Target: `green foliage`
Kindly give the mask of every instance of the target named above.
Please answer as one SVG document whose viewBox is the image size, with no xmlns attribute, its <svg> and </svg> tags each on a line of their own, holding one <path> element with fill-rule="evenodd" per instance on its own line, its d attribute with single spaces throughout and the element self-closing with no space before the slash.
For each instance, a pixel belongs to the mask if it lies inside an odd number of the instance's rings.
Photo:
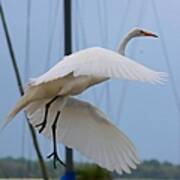
<svg viewBox="0 0 180 180">
<path fill-rule="evenodd" d="M 26 160 L 22 158 L 17 159 L 11 158 L 4 158 L 0 160 L 0 178 L 10 178 L 8 177 L 15 178 L 38 178 L 42 177 L 41 174 L 41 170 L 38 163 L 35 161 Z M 49 177 L 56 178 L 54 177 L 59 177 L 61 172 L 62 172 L 62 167 L 58 167 L 57 170 L 54 170 L 53 166 L 51 161 L 50 161 L 45 164 L 47 164 Z"/>
<path fill-rule="evenodd" d="M 76 169 L 77 179 L 78 180 L 93 180 L 91 179 L 96 180 L 110 180 L 112 179 L 111 174 L 110 172 L 96 165 L 86 164 L 78 164 L 75 169 Z"/>
<path fill-rule="evenodd" d="M 124 174 L 122 177 L 131 178 L 138 178 L 142 177 L 147 178 L 151 178 L 156 179 L 154 178 L 161 179 L 180 179 L 180 166 L 178 165 L 174 165 L 168 162 L 161 163 L 157 160 L 151 160 L 147 161 L 144 161 L 141 165 L 140 164 L 136 170 L 135 170 L 129 175 Z"/>
<path fill-rule="evenodd" d="M 83 179 L 90 180 L 109 180 L 115 177 L 132 178 L 138 178 L 136 179 L 142 178 L 163 179 L 180 179 L 180 165 L 174 165 L 168 162 L 166 162 L 160 163 L 159 161 L 155 160 L 151 160 L 149 161 L 144 161 L 142 164 L 138 166 L 137 170 L 133 170 L 131 175 L 130 173 L 130 175 L 125 174 L 121 176 L 113 172 L 113 173 L 110 172 L 104 169 L 103 169 L 96 165 L 84 163 L 77 163 L 75 167 L 76 172 L 78 180 L 85 180 Z M 39 166 L 39 165 L 36 161 L 28 160 L 22 158 L 18 159 L 8 158 L 2 158 L 4 159 L 0 159 L 0 178 L 25 178 L 23 177 L 30 178 L 40 178 L 41 176 L 41 172 Z M 48 168 L 48 173 L 50 178 L 57 178 L 61 176 L 63 173 L 64 169 L 61 165 L 55 171 L 52 164 L 52 161 L 47 161 L 46 164 Z"/>
</svg>

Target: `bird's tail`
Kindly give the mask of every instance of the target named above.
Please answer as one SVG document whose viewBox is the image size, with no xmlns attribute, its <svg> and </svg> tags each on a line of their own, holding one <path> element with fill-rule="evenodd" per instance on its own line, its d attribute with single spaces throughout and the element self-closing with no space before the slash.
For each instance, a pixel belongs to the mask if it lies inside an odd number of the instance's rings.
<svg viewBox="0 0 180 180">
<path fill-rule="evenodd" d="M 27 96 L 25 95 L 21 97 L 21 98 L 17 103 L 14 108 L 9 114 L 6 118 L 5 121 L 1 124 L 0 129 L 4 129 L 5 126 L 10 122 L 11 122 L 11 120 L 15 117 L 17 113 L 27 106 L 29 102 Z"/>
</svg>

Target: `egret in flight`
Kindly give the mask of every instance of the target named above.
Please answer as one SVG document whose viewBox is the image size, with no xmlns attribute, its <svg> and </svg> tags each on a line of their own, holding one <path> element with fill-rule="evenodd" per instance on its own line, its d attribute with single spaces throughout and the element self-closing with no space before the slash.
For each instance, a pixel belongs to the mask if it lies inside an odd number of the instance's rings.
<svg viewBox="0 0 180 180">
<path fill-rule="evenodd" d="M 167 74 L 163 72 L 155 71 L 124 56 L 125 47 L 132 38 L 146 36 L 157 37 L 157 35 L 141 29 L 136 28 L 129 32 L 118 48 L 117 52 L 112 51 L 104 48 L 96 47 L 85 49 L 67 56 L 66 56 L 47 72 L 40 76 L 31 80 L 26 88 L 25 92 L 7 118 L 5 124 L 11 121 L 14 116 L 20 111 L 25 108 L 29 119 L 33 126 L 39 129 L 39 132 L 42 133 L 49 138 L 53 138 L 53 151 L 48 157 L 54 157 L 54 166 L 56 166 L 56 160 L 62 162 L 58 156 L 57 152 L 56 143 L 59 142 L 69 147 L 77 150 L 86 156 L 91 158 L 99 165 L 110 170 L 115 170 L 120 173 L 123 171 L 129 173 L 131 168 L 136 168 L 136 166 L 140 161 L 135 148 L 131 141 L 123 132 L 113 125 L 107 116 L 96 107 L 87 102 L 82 101 L 72 97 L 79 94 L 88 88 L 111 78 L 116 78 L 120 79 L 133 80 L 152 83 L 163 83 L 167 76 Z"/>
</svg>

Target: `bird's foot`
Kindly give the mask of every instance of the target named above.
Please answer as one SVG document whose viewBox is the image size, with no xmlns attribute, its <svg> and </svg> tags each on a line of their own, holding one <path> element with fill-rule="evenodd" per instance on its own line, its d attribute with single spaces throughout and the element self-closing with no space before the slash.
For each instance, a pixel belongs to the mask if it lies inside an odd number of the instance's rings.
<svg viewBox="0 0 180 180">
<path fill-rule="evenodd" d="M 39 131 L 40 134 L 44 129 L 46 125 L 46 121 L 45 123 L 44 121 L 34 126 L 37 128 L 40 127 L 38 131 Z"/>
<path fill-rule="evenodd" d="M 53 165 L 55 169 L 57 168 L 56 163 L 57 161 L 65 167 L 66 165 L 60 158 L 57 153 L 58 152 L 53 151 L 50 155 L 47 156 L 48 159 L 52 157 L 53 157 Z"/>
</svg>

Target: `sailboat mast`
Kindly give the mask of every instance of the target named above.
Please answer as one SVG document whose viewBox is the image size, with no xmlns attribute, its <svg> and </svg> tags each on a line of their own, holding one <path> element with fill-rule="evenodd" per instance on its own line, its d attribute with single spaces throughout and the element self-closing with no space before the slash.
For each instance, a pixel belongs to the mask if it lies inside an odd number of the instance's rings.
<svg viewBox="0 0 180 180">
<path fill-rule="evenodd" d="M 64 54 L 67 55 L 71 54 L 72 52 L 72 33 L 71 29 L 72 31 L 71 16 L 71 0 L 64 0 Z M 74 168 L 73 161 L 73 153 L 72 149 L 71 149 L 67 147 L 65 148 L 66 154 L 66 173 L 69 172 L 73 172 Z"/>
</svg>

